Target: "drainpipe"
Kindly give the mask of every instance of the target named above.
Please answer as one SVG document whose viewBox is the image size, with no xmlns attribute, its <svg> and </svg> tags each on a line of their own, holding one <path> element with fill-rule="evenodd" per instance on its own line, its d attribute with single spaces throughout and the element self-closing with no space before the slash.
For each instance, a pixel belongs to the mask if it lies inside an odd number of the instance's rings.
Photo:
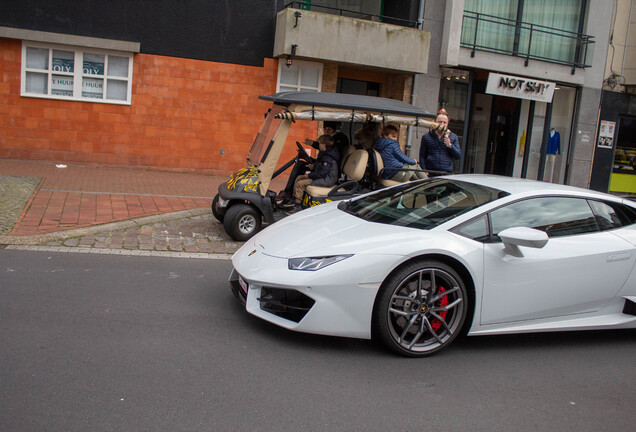
<svg viewBox="0 0 636 432">
<path fill-rule="evenodd" d="M 418 13 L 418 17 L 417 21 L 419 30 L 420 29 L 422 29 L 423 25 L 423 18 L 425 7 L 426 0 L 420 0 L 419 4 Z"/>
<path fill-rule="evenodd" d="M 418 9 L 417 24 L 418 29 L 423 30 L 423 19 L 425 7 L 426 0 L 420 0 Z M 419 74 L 414 74 L 412 90 L 411 99 L 411 103 L 416 106 L 416 101 L 417 97 L 416 93 L 418 78 Z M 412 139 L 412 126 L 409 125 L 407 133 L 406 154 L 410 156 L 411 145 Z M 419 162 L 418 158 L 412 158 L 418 161 Z"/>
</svg>

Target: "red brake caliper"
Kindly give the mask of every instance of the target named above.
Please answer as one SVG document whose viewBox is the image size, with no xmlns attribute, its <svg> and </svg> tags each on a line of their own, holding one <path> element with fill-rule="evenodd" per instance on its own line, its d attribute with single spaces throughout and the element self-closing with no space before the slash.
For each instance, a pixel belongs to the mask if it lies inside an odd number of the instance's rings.
<svg viewBox="0 0 636 432">
<path fill-rule="evenodd" d="M 438 319 L 434 318 L 431 321 L 431 327 L 436 333 L 442 325 L 442 324 Z M 438 302 L 437 307 L 443 307 L 449 304 L 447 296 L 443 296 Z M 438 315 L 444 320 L 447 315 L 448 311 L 441 311 Z M 446 291 L 443 287 L 439 287 L 438 293 L 442 293 Z"/>
</svg>

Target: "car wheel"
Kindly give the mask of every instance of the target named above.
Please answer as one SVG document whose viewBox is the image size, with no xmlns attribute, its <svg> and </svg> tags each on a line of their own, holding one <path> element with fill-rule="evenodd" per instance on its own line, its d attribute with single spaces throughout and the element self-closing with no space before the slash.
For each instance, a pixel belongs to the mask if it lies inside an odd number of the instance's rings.
<svg viewBox="0 0 636 432">
<path fill-rule="evenodd" d="M 213 215 L 219 222 L 223 222 L 225 212 L 221 212 L 219 209 L 218 204 L 219 198 L 219 194 L 216 194 L 212 201 L 211 208 Z"/>
<path fill-rule="evenodd" d="M 223 219 L 224 227 L 227 233 L 236 241 L 246 241 L 259 231 L 261 227 L 261 216 L 259 212 L 251 206 L 244 204 L 236 204 L 229 207 L 226 212 Z"/>
<path fill-rule="evenodd" d="M 395 272 L 382 284 L 374 312 L 374 331 L 379 340 L 390 349 L 407 356 L 418 357 L 430 355 L 448 346 L 461 331 L 468 309 L 468 296 L 463 280 L 453 268 L 439 261 L 421 260 L 406 265 Z"/>
</svg>

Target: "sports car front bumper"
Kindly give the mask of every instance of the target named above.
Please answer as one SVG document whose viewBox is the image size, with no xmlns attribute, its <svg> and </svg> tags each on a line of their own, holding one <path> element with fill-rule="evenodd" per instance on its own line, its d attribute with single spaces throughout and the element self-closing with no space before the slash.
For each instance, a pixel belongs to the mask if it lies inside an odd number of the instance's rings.
<svg viewBox="0 0 636 432">
<path fill-rule="evenodd" d="M 233 257 L 234 269 L 229 279 L 231 290 L 240 302 L 244 304 L 248 312 L 265 320 L 291 330 L 310 333 L 370 339 L 373 307 L 377 293 L 383 279 L 387 259 L 377 256 L 378 265 L 374 266 L 369 255 L 362 257 L 355 256 L 317 271 L 297 271 L 288 269 L 288 259 L 269 256 L 259 251 L 248 256 L 239 252 Z"/>
</svg>

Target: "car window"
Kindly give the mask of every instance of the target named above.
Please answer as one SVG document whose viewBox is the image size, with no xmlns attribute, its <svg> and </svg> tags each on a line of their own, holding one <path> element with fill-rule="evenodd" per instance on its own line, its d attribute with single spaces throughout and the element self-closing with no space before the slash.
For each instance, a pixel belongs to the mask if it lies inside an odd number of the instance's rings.
<svg viewBox="0 0 636 432">
<path fill-rule="evenodd" d="M 590 200 L 589 203 L 596 217 L 597 222 L 601 230 L 606 230 L 616 228 L 623 226 L 621 219 L 614 208 L 610 205 L 603 202 L 596 201 Z"/>
<path fill-rule="evenodd" d="M 600 228 L 600 229 L 605 230 L 622 227 L 636 223 L 636 210 L 619 203 L 590 200 L 589 203 L 595 215 Z"/>
<path fill-rule="evenodd" d="M 459 235 L 481 242 L 485 242 L 489 241 L 491 237 L 489 229 L 488 219 L 489 218 L 485 215 L 479 217 L 457 227 L 451 230 L 453 232 Z"/>
<path fill-rule="evenodd" d="M 542 197 L 519 201 L 492 211 L 490 215 L 493 233 L 497 234 L 505 229 L 513 227 L 530 227 L 546 232 L 549 237 L 554 237 L 594 232 L 599 230 L 595 216 L 586 200 L 577 198 L 561 197 Z"/>
<path fill-rule="evenodd" d="M 386 189 L 350 202 L 340 208 L 368 221 L 424 229 L 430 229 L 462 214 L 505 195 L 502 191 L 466 182 L 444 179 L 434 179 L 421 182 L 412 182 L 393 188 Z"/>
</svg>

